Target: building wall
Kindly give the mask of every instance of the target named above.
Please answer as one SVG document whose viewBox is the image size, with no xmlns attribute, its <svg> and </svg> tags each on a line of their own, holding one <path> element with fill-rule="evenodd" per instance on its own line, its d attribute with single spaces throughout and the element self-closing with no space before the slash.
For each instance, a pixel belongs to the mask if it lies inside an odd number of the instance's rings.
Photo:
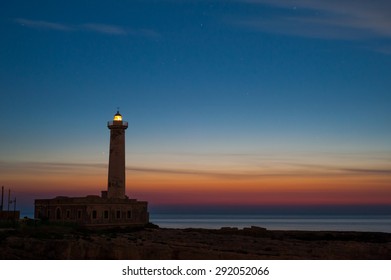
<svg viewBox="0 0 391 280">
<path fill-rule="evenodd" d="M 35 218 L 56 222 L 69 222 L 89 226 L 117 226 L 144 225 L 149 222 L 149 214 L 147 211 L 147 202 L 145 202 L 129 199 L 123 199 L 113 200 L 97 197 L 87 198 L 63 198 L 45 199 L 35 200 Z"/>
</svg>

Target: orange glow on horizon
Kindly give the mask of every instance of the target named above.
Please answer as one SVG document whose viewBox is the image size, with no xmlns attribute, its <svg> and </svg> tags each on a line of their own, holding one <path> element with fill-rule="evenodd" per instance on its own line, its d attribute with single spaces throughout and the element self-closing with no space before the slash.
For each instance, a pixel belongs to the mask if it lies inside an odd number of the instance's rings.
<svg viewBox="0 0 391 280">
<path fill-rule="evenodd" d="M 306 173 L 301 170 L 295 173 L 290 170 L 283 175 L 248 173 L 244 172 L 239 174 L 218 172 L 172 171 L 153 169 L 141 171 L 129 169 L 126 175 L 127 180 L 126 192 L 129 197 L 148 201 L 153 204 L 208 204 L 225 205 L 229 204 L 246 205 L 285 205 L 366 204 L 391 204 L 391 191 L 390 187 L 391 175 L 381 173 L 359 174 L 329 172 L 319 173 L 310 172 Z M 46 166 L 42 168 L 29 165 L 0 172 L 3 185 L 10 186 L 19 193 L 25 192 L 30 195 L 47 193 L 56 196 L 66 195 L 71 196 L 100 195 L 101 190 L 107 190 L 107 173 L 104 165 L 90 165 L 86 167 L 82 165 L 67 165 L 62 166 Z"/>
</svg>

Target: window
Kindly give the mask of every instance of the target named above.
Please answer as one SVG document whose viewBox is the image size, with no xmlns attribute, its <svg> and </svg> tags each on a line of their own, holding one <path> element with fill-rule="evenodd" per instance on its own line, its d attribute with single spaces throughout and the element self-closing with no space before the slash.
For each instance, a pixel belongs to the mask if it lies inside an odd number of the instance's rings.
<svg viewBox="0 0 391 280">
<path fill-rule="evenodd" d="M 106 210 L 104 212 L 104 219 L 108 219 L 109 217 L 109 212 L 110 211 Z"/>
<path fill-rule="evenodd" d="M 70 219 L 70 214 L 71 212 L 68 208 L 66 211 L 66 218 L 69 219 Z"/>
<path fill-rule="evenodd" d="M 82 213 L 81 209 L 80 211 L 79 209 L 77 212 L 77 218 L 80 219 L 81 219 Z"/>
<path fill-rule="evenodd" d="M 117 210 L 116 214 L 116 218 L 119 219 L 121 218 L 121 211 L 119 210 Z"/>
<path fill-rule="evenodd" d="M 94 210 L 92 212 L 92 219 L 96 219 L 97 217 L 97 212 L 98 211 Z"/>
<path fill-rule="evenodd" d="M 132 214 L 131 210 L 128 210 L 127 213 L 127 219 L 131 219 L 132 218 Z"/>
<path fill-rule="evenodd" d="M 60 220 L 61 218 L 61 210 L 62 209 L 58 208 L 56 210 L 56 219 Z"/>
</svg>

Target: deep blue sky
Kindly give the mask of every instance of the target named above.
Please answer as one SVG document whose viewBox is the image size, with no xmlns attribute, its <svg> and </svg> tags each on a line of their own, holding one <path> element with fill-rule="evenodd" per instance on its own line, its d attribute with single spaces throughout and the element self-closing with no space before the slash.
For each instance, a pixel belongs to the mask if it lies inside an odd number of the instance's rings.
<svg viewBox="0 0 391 280">
<path fill-rule="evenodd" d="M 354 163 L 351 167 L 390 173 L 391 145 L 391 5 L 389 1 L 291 1 L 285 0 L 187 1 L 2 1 L 0 5 L 0 126 L 0 159 L 3 166 L 11 162 L 107 163 L 108 135 L 106 121 L 111 120 L 118 106 L 126 121 L 130 123 L 127 133 L 128 166 L 155 168 L 182 166 L 191 169 L 223 170 L 226 162 L 220 155 L 258 155 L 262 157 L 276 157 L 291 164 L 312 163 L 337 166 L 342 155 L 350 158 L 343 164 Z M 247 158 L 241 159 L 236 157 L 229 168 L 237 164 L 243 168 L 249 165 Z"/>
</svg>

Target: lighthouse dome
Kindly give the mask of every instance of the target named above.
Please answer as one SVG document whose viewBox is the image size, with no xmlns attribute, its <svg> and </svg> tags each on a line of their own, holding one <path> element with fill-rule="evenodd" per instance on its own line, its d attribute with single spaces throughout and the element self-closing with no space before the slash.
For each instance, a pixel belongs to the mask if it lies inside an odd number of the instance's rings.
<svg viewBox="0 0 391 280">
<path fill-rule="evenodd" d="M 122 121 L 122 116 L 119 112 L 118 110 L 117 112 L 114 116 L 114 119 L 112 120 L 117 121 Z"/>
</svg>

